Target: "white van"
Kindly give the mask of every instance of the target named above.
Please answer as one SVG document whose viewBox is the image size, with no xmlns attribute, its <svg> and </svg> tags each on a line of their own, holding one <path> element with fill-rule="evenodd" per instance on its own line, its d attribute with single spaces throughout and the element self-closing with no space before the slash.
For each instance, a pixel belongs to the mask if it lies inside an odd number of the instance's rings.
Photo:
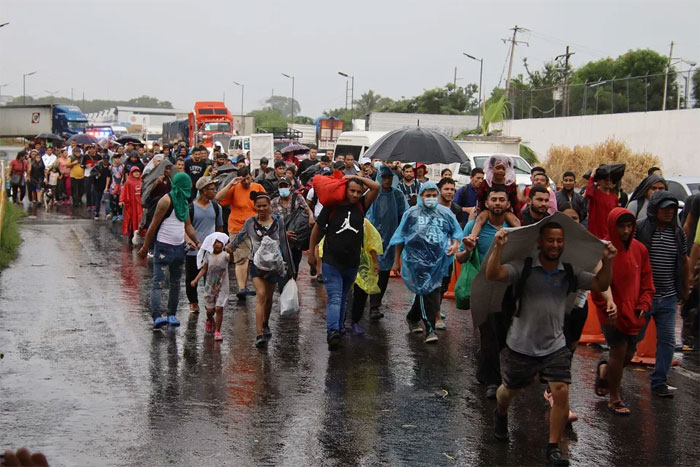
<svg viewBox="0 0 700 467">
<path fill-rule="evenodd" d="M 452 177 L 457 183 L 458 188 L 469 183 L 472 169 L 477 167 L 483 169 L 489 157 L 499 153 L 467 153 L 468 161 L 462 163 L 444 164 L 436 164 L 428 166 L 428 178 L 437 182 L 440 180 L 442 170 L 449 168 L 452 172 Z M 531 166 L 525 159 L 518 155 L 512 154 L 504 154 L 513 160 L 516 177 L 516 183 L 519 187 L 531 185 L 530 174 Z"/>
<path fill-rule="evenodd" d="M 337 140 L 334 152 L 334 156 L 352 154 L 354 155 L 356 161 L 358 161 L 365 153 L 373 143 L 374 143 L 388 132 L 376 131 L 349 131 L 341 133 Z"/>
</svg>

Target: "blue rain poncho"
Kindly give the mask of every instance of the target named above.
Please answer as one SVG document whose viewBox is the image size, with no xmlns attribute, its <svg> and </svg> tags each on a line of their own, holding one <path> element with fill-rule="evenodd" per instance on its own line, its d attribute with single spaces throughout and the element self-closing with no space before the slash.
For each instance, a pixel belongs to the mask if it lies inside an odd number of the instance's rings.
<svg viewBox="0 0 700 467">
<path fill-rule="evenodd" d="M 366 217 L 379 232 L 381 236 L 384 253 L 379 256 L 379 267 L 380 271 L 389 271 L 393 265 L 395 252 L 395 247 L 389 245 L 390 241 L 401 221 L 403 214 L 407 211 L 409 207 L 405 197 L 401 191 L 392 187 L 391 191 L 385 193 L 381 188 L 377 197 L 368 211 Z M 393 173 L 389 167 L 382 165 L 377 173 L 377 182 L 381 184 L 382 177 L 388 175 L 393 176 Z"/>
<path fill-rule="evenodd" d="M 432 209 L 425 207 L 419 196 L 417 205 L 406 211 L 399 226 L 390 241 L 390 245 L 403 244 L 401 275 L 407 287 L 417 295 L 425 295 L 430 293 L 440 286 L 444 277 L 447 276 L 454 257 L 445 254 L 454 239 L 461 240 L 462 230 L 454 215 L 449 208 L 439 205 Z M 439 189 L 434 182 L 427 182 L 421 186 L 420 193 L 432 189 Z"/>
</svg>

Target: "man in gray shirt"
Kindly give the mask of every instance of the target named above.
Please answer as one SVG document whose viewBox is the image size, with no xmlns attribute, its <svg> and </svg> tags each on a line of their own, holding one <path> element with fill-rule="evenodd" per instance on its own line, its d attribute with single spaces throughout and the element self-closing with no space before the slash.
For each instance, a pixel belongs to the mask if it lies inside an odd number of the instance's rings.
<svg viewBox="0 0 700 467">
<path fill-rule="evenodd" d="M 569 465 L 568 459 L 564 458 L 558 445 L 567 422 L 569 410 L 568 393 L 571 380 L 571 353 L 566 346 L 564 323 L 570 286 L 566 267 L 560 260 L 565 244 L 563 227 L 555 222 L 548 222 L 541 227 L 538 239 L 539 253 L 532 261 L 524 284 L 519 283 L 524 267 L 524 260 L 501 265 L 503 247 L 507 241 L 507 230 L 499 230 L 494 237 L 493 250 L 487 262 L 486 279 L 514 284 L 514 290 L 521 290 L 520 302 L 507 335 L 502 368 L 503 384 L 498 388 L 494 435 L 497 439 L 504 440 L 508 439 L 507 410 L 517 391 L 531 383 L 536 375 L 549 385 L 554 402 L 550 415 L 549 442 L 546 455 L 550 465 Z M 610 242 L 603 251 L 602 266 L 597 276 L 572 266 L 572 273 L 577 283 L 575 288 L 603 292 L 609 287 L 612 274 L 612 261 L 618 252 Z"/>
</svg>

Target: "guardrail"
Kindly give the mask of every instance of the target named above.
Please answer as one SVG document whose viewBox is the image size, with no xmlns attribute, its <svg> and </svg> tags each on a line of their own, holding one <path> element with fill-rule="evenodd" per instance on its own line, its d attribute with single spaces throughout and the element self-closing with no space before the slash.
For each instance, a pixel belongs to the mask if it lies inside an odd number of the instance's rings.
<svg viewBox="0 0 700 467">
<path fill-rule="evenodd" d="M 0 240 L 2 237 L 2 230 L 7 200 L 6 183 L 6 172 L 5 161 L 0 161 Z"/>
</svg>

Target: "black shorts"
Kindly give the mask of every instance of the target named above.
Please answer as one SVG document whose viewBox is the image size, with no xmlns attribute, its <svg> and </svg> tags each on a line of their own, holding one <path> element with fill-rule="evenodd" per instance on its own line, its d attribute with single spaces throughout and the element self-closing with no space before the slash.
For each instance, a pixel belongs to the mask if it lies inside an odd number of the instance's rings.
<svg viewBox="0 0 700 467">
<path fill-rule="evenodd" d="M 562 382 L 567 384 L 571 384 L 571 352 L 567 347 L 563 347 L 551 354 L 545 356 L 537 357 L 530 356 L 516 352 L 507 347 L 504 351 L 504 356 L 502 368 L 503 374 L 503 382 L 506 387 L 510 389 L 518 389 L 523 388 L 529 385 L 538 373 L 542 382 Z"/>
<path fill-rule="evenodd" d="M 633 335 L 624 334 L 614 326 L 611 326 L 606 324 L 602 324 L 601 327 L 603 334 L 609 347 L 616 347 L 622 345 L 623 343 L 627 343 L 627 354 L 633 354 L 636 352 L 637 343 L 644 337 L 641 333 Z"/>
<path fill-rule="evenodd" d="M 582 308 L 574 308 L 570 313 L 566 315 L 565 320 L 564 332 L 567 346 L 570 347 L 573 342 L 578 342 L 581 336 L 588 314 L 588 306 L 587 301 Z"/>
</svg>

